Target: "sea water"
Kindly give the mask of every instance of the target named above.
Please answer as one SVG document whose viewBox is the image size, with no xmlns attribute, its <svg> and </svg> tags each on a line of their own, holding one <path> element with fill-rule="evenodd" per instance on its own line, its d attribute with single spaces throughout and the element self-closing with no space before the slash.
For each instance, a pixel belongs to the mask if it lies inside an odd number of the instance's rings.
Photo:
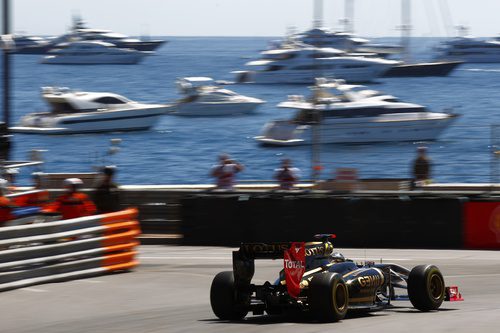
<svg viewBox="0 0 500 333">
<path fill-rule="evenodd" d="M 246 167 L 238 179 L 242 181 L 259 180 L 271 180 L 282 158 L 290 158 L 295 166 L 301 169 L 301 179 L 311 178 L 312 156 L 311 146 L 282 147 L 261 147 L 252 137 L 259 135 L 264 124 L 270 120 L 290 118 L 296 111 L 276 108 L 276 104 L 286 99 L 287 95 L 310 94 L 307 85 L 266 85 L 240 84 L 227 87 L 239 93 L 259 98 L 266 101 L 255 114 L 226 117 L 182 117 L 165 114 L 151 131 L 56 136 L 16 134 L 13 138 L 13 159 L 25 161 L 31 149 L 45 149 L 43 170 L 47 172 L 90 172 L 97 166 L 113 163 L 119 166 L 118 181 L 123 184 L 180 184 L 211 183 L 210 170 L 220 153 L 227 153 Z M 360 178 L 406 178 L 411 176 L 411 164 L 419 145 L 426 145 L 433 163 L 432 178 L 437 182 L 489 182 L 500 170 L 499 161 L 493 156 L 491 145 L 500 141 L 500 129 L 492 129 L 492 125 L 500 123 L 500 64 L 465 64 L 447 77 L 403 78 L 382 78 L 369 85 L 406 101 L 421 104 L 436 112 L 451 108 L 462 116 L 434 142 L 410 142 L 371 144 L 324 144 L 318 148 L 322 179 L 332 178 L 335 169 L 341 167 L 356 168 Z M 235 80 L 231 71 L 244 69 L 244 63 L 254 58 L 275 38 L 181 37 L 167 38 L 168 42 L 138 65 L 48 65 L 39 63 L 41 55 L 13 55 L 12 60 L 12 121 L 15 125 L 23 115 L 34 112 L 46 111 L 48 107 L 40 96 L 40 88 L 44 86 L 68 87 L 84 91 L 114 92 L 138 101 L 156 103 L 169 103 L 179 97 L 175 84 L 176 78 L 188 76 L 208 76 L 218 80 Z M 432 57 L 431 47 L 439 43 L 438 39 L 414 38 L 412 42 L 413 58 L 428 59 Z M 110 139 L 120 138 L 119 152 L 109 155 Z M 30 170 L 22 170 L 21 182 L 28 183 Z M 394 39 L 381 39 L 376 42 L 398 42 Z"/>
</svg>

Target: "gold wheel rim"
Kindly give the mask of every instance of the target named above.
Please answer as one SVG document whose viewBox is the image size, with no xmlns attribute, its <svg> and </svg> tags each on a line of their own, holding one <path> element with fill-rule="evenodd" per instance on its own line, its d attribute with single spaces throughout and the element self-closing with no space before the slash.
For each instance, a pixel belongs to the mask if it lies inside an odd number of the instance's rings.
<svg viewBox="0 0 500 333">
<path fill-rule="evenodd" d="M 347 290 L 345 285 L 341 283 L 338 283 L 334 289 L 333 294 L 333 299 L 335 307 L 338 311 L 342 312 L 346 309 L 347 305 Z"/>
<path fill-rule="evenodd" d="M 437 274 L 433 274 L 430 279 L 429 291 L 433 299 L 438 300 L 441 298 L 444 292 L 444 284 L 442 278 Z"/>
</svg>

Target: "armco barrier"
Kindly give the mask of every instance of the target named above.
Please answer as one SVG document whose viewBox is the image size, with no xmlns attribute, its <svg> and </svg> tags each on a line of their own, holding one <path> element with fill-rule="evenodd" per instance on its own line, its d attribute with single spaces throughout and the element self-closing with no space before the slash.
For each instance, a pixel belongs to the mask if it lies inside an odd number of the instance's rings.
<svg viewBox="0 0 500 333">
<path fill-rule="evenodd" d="M 12 289 L 41 283 L 52 282 L 97 275 L 109 272 L 127 270 L 137 266 L 135 246 L 139 245 L 136 239 L 140 232 L 136 209 L 128 209 L 119 212 L 60 221 L 0 228 L 0 291 Z"/>
<path fill-rule="evenodd" d="M 409 197 L 377 197 L 365 198 L 307 194 L 295 195 L 291 194 L 247 195 L 227 194 L 196 195 L 182 200 L 183 243 L 187 245 L 213 245 L 234 246 L 242 242 L 259 242 L 300 240 L 310 240 L 313 235 L 319 233 L 334 233 L 338 235 L 336 245 L 346 247 L 463 248 L 463 223 L 462 212 L 463 202 L 457 198 Z"/>
<path fill-rule="evenodd" d="M 21 207 L 30 206 L 42 206 L 48 202 L 50 196 L 49 191 L 45 190 L 33 190 L 12 194 L 7 195 L 13 205 Z"/>
<path fill-rule="evenodd" d="M 465 203 L 464 208 L 464 237 L 465 247 L 469 249 L 500 249 L 500 201 L 473 201 Z"/>
</svg>

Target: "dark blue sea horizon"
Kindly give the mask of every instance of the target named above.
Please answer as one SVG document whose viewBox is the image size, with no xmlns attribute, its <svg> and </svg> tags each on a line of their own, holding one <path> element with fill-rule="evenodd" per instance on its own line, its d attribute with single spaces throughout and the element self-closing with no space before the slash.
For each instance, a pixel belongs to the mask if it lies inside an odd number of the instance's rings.
<svg viewBox="0 0 500 333">
<path fill-rule="evenodd" d="M 90 172 L 94 166 L 112 163 L 119 165 L 118 181 L 122 184 L 182 184 L 213 183 L 209 172 L 219 153 L 226 152 L 247 167 L 239 176 L 240 180 L 270 180 L 281 159 L 288 156 L 301 169 L 303 179 L 311 177 L 311 146 L 269 148 L 259 146 L 253 139 L 268 120 L 289 118 L 295 111 L 276 108 L 276 104 L 286 99 L 287 95 L 308 94 L 307 85 L 232 85 L 227 88 L 243 94 L 263 99 L 267 101 L 254 115 L 210 118 L 178 117 L 165 114 L 152 131 L 59 136 L 26 135 L 16 134 L 13 138 L 13 159 L 20 160 L 26 159 L 31 149 L 46 149 L 44 172 Z M 462 115 L 436 142 L 418 143 L 413 142 L 351 145 L 321 145 L 320 150 L 321 163 L 324 167 L 321 179 L 331 178 L 336 167 L 357 167 L 360 178 L 406 178 L 410 176 L 410 167 L 417 146 L 427 144 L 433 163 L 432 175 L 435 182 L 489 182 L 498 171 L 491 149 L 491 125 L 500 123 L 500 64 L 467 64 L 460 67 L 448 77 L 414 78 L 383 78 L 370 85 L 375 89 L 384 91 L 406 101 L 421 104 L 434 111 L 452 108 Z M 175 86 L 175 78 L 189 76 L 209 76 L 219 80 L 234 80 L 231 71 L 244 69 L 244 63 L 256 57 L 275 37 L 167 37 L 169 42 L 160 48 L 156 55 L 147 58 L 138 65 L 59 66 L 39 64 L 40 55 L 16 55 L 12 57 L 13 124 L 26 114 L 48 109 L 40 95 L 40 88 L 44 86 L 62 86 L 85 91 L 107 91 L 117 93 L 138 101 L 157 103 L 171 102 L 179 96 Z M 413 38 L 412 45 L 414 59 L 430 59 L 432 55 L 431 47 L 437 45 L 441 38 Z M 110 158 L 105 156 L 112 138 L 122 138 L 119 153 Z M 29 170 L 22 170 L 21 183 L 29 183 Z M 379 42 L 397 42 L 396 37 L 373 40 Z M 500 138 L 500 131 L 492 133 Z"/>
</svg>

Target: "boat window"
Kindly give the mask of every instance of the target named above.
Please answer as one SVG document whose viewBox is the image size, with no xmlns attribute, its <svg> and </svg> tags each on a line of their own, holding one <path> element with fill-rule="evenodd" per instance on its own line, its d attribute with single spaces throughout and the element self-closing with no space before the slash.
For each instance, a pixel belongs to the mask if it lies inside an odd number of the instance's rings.
<svg viewBox="0 0 500 333">
<path fill-rule="evenodd" d="M 51 103 L 50 103 L 52 107 L 52 113 L 60 114 L 71 113 L 80 112 L 80 110 L 73 108 L 73 106 L 67 102 L 53 102 Z"/>
<path fill-rule="evenodd" d="M 310 110 L 300 110 L 296 115 L 294 119 L 293 118 L 293 122 L 301 124 L 313 123 L 315 119 L 319 118 L 318 117 L 316 114 L 316 117 L 314 111 Z"/>
<path fill-rule="evenodd" d="M 374 117 L 379 116 L 385 114 L 406 113 L 410 113 L 427 112 L 426 108 L 422 107 L 406 108 L 390 108 L 368 107 L 363 108 L 352 109 L 336 110 L 328 110 L 322 112 L 323 117 L 327 118 L 332 117 L 340 117 L 344 118 L 359 117 Z"/>
<path fill-rule="evenodd" d="M 367 65 L 361 64 L 353 64 L 351 65 L 344 65 L 343 68 L 363 68 L 367 67 Z"/>
<path fill-rule="evenodd" d="M 108 96 L 104 97 L 102 97 L 94 100 L 93 102 L 99 103 L 102 104 L 125 104 L 126 102 L 117 98 Z"/>
<path fill-rule="evenodd" d="M 272 65 L 265 69 L 265 71 L 277 71 L 283 68 L 283 66 L 276 65 Z"/>
<path fill-rule="evenodd" d="M 335 65 L 330 65 L 332 64 L 326 65 L 326 64 L 324 65 L 304 65 L 296 66 L 291 69 L 296 70 L 312 70 L 329 69 L 334 69 L 335 67 Z"/>
<path fill-rule="evenodd" d="M 317 53 L 317 52 L 307 56 L 310 58 L 325 58 L 334 57 L 338 55 L 339 54 L 331 53 Z"/>
<path fill-rule="evenodd" d="M 273 57 L 274 59 L 283 60 L 291 59 L 297 56 L 296 55 L 295 53 L 282 53 L 284 54 L 279 54 Z"/>
</svg>

